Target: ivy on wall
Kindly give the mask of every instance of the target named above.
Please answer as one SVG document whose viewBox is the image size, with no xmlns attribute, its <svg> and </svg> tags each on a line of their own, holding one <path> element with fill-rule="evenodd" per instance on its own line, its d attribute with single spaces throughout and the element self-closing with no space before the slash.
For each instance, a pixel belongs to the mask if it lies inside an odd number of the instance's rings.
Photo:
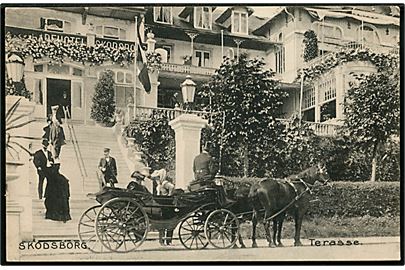
<svg viewBox="0 0 405 270">
<path fill-rule="evenodd" d="M 304 33 L 304 38 L 303 42 L 305 47 L 304 50 L 304 61 L 307 62 L 317 57 L 318 55 L 318 41 L 316 33 L 312 30 L 309 30 Z"/>
<path fill-rule="evenodd" d="M 48 40 L 38 37 L 25 35 L 22 37 L 18 37 L 8 32 L 5 37 L 5 47 L 6 51 L 10 52 L 12 51 L 21 53 L 22 57 L 32 56 L 34 60 L 48 57 L 52 62 L 59 63 L 63 63 L 66 58 L 76 62 L 86 63 L 90 63 L 90 65 L 99 65 L 110 60 L 113 64 L 127 65 L 132 63 L 134 59 L 134 52 L 124 48 L 113 48 L 98 44 L 89 47 L 85 44 L 72 42 L 67 43 L 59 40 Z"/>
<path fill-rule="evenodd" d="M 317 78 L 323 74 L 340 65 L 348 62 L 359 61 L 366 61 L 372 63 L 377 69 L 377 71 L 381 71 L 389 69 L 394 69 L 398 67 L 399 63 L 399 59 L 398 55 L 381 53 L 376 53 L 367 48 L 357 48 L 355 49 L 344 49 L 335 53 L 329 54 L 323 61 L 303 69 L 305 81 L 310 81 Z M 302 70 L 298 70 L 297 77 L 295 81 L 299 80 L 301 76 Z"/>
</svg>

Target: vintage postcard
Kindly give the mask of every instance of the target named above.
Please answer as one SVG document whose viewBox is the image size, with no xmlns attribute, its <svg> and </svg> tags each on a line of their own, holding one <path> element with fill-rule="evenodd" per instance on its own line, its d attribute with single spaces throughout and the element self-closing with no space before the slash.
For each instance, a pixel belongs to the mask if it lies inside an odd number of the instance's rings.
<svg viewBox="0 0 405 270">
<path fill-rule="evenodd" d="M 24 4 L 2 4 L 2 42 L 3 150 L 3 230 L 2 263 L 167 263 L 286 263 L 346 262 L 403 264 L 403 243 L 400 238 L 401 220 L 400 90 L 401 72 L 400 54 L 403 49 L 403 4 L 259 4 L 209 4 L 201 2 L 192 4 Z"/>
</svg>

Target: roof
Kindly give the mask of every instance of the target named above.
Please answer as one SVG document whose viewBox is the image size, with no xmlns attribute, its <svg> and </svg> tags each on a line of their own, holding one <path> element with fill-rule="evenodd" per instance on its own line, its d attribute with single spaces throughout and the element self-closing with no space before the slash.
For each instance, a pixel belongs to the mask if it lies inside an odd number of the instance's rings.
<svg viewBox="0 0 405 270">
<path fill-rule="evenodd" d="M 306 10 L 312 17 L 316 19 L 321 20 L 326 17 L 333 18 L 352 18 L 356 20 L 366 22 L 371 24 L 388 25 L 393 25 L 400 26 L 400 21 L 398 17 L 395 17 L 397 9 L 393 6 L 389 7 L 394 11 L 390 13 L 395 16 L 391 16 L 375 12 L 371 12 L 357 9 L 352 7 L 350 8 L 340 6 L 328 6 L 322 7 L 318 6 L 314 7 L 294 6 L 289 7 L 284 7 L 279 10 L 270 18 L 266 22 L 256 29 L 252 31 L 252 34 L 260 35 L 268 28 L 270 24 L 275 18 L 281 14 L 288 14 L 292 17 L 291 13 L 286 9 L 296 8 L 300 8 Z"/>
</svg>

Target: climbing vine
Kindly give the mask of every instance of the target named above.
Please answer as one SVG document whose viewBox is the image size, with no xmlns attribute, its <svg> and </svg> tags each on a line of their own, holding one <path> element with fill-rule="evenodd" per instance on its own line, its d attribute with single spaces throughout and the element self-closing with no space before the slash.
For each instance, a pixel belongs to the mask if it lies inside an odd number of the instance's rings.
<svg viewBox="0 0 405 270">
<path fill-rule="evenodd" d="M 312 30 L 309 30 L 304 33 L 304 38 L 303 42 L 305 47 L 304 50 L 304 61 L 307 62 L 317 57 L 318 55 L 318 41 L 316 33 Z"/>
</svg>

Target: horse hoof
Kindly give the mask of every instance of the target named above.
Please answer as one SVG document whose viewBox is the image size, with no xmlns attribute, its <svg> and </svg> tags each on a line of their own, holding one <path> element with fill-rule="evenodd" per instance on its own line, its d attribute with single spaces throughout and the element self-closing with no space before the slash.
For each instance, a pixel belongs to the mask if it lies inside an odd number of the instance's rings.
<svg viewBox="0 0 405 270">
<path fill-rule="evenodd" d="M 284 247 L 284 246 L 281 242 L 277 244 L 277 247 Z"/>
<path fill-rule="evenodd" d="M 297 242 L 296 243 L 295 241 L 294 246 L 302 246 L 303 244 L 299 241 Z"/>
<path fill-rule="evenodd" d="M 258 247 L 256 243 L 253 243 L 252 246 L 252 248 L 257 248 Z"/>
<path fill-rule="evenodd" d="M 271 243 L 270 242 L 268 246 L 271 248 L 275 248 L 277 246 L 275 244 Z"/>
</svg>

